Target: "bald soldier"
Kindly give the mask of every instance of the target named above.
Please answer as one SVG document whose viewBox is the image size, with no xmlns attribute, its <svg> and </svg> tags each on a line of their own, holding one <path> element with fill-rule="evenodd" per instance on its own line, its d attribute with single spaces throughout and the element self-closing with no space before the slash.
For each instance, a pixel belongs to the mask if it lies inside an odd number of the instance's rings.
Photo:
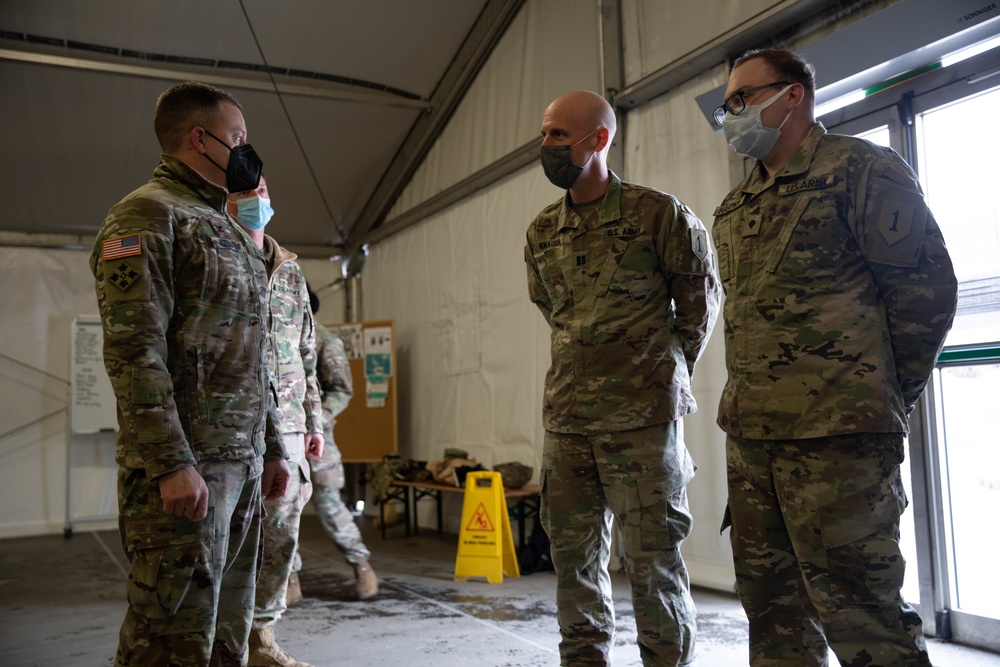
<svg viewBox="0 0 1000 667">
<path fill-rule="evenodd" d="M 561 665 L 609 665 L 615 622 L 608 569 L 613 516 L 620 526 L 637 627 L 640 656 L 645 666 L 690 665 L 694 658 L 696 615 L 680 545 L 693 527 L 685 490 L 696 469 L 679 433 L 678 419 L 696 410 L 690 380 L 718 313 L 720 292 L 706 230 L 692 211 L 674 196 L 621 181 L 607 166 L 607 155 L 617 127 L 613 110 L 600 95 L 580 90 L 557 98 L 546 110 L 542 122 L 541 163 L 548 179 L 567 193 L 541 212 L 528 228 L 525 252 L 529 294 L 551 327 L 552 364 L 545 379 L 543 414 L 545 431 L 542 473 L 541 519 L 550 539 L 556 576 Z"/>
<path fill-rule="evenodd" d="M 737 60 L 716 117 L 734 150 L 756 160 L 749 176 L 718 206 L 712 231 L 727 299 L 724 311 L 727 377 L 717 421 L 727 434 L 729 505 L 723 527 L 730 523 L 738 592 L 750 621 L 750 665 L 766 667 L 827 665 L 828 643 L 843 665 L 874 667 L 929 665 L 920 617 L 901 597 L 905 563 L 899 548 L 899 519 L 907 503 L 900 475 L 908 417 L 925 386 L 955 315 L 957 285 L 947 250 L 910 167 L 894 152 L 859 139 L 829 134 L 815 120 L 813 67 L 791 51 L 751 51 Z"/>
</svg>

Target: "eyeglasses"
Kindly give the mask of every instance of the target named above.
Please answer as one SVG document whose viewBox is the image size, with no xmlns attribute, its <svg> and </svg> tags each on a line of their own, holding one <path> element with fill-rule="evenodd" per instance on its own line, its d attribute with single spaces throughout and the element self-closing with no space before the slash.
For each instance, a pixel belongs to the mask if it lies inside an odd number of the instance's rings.
<svg viewBox="0 0 1000 667">
<path fill-rule="evenodd" d="M 772 83 L 747 89 L 739 90 L 734 93 L 721 105 L 714 110 L 714 118 L 718 125 L 722 126 L 724 118 L 727 112 L 737 116 L 744 111 L 746 107 L 746 96 L 768 88 L 792 85 L 788 82 L 782 81 Z"/>
</svg>

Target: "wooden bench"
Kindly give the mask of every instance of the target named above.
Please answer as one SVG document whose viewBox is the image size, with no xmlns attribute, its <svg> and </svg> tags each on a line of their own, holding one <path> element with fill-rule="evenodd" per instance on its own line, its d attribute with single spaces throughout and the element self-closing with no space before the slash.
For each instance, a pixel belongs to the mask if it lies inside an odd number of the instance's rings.
<svg viewBox="0 0 1000 667">
<path fill-rule="evenodd" d="M 464 494 L 466 488 L 433 482 L 405 481 L 396 480 L 391 483 L 386 495 L 380 504 L 381 534 L 383 539 L 387 538 L 384 511 L 386 501 L 397 500 L 403 502 L 406 537 L 411 536 L 411 516 L 413 535 L 419 534 L 417 504 L 422 499 L 431 498 L 436 501 L 437 532 L 443 532 L 442 494 L 447 493 Z M 529 484 L 519 489 L 503 489 L 510 519 L 517 522 L 518 530 L 518 548 L 523 547 L 525 540 L 525 520 L 534 516 L 537 520 L 540 504 L 540 486 L 535 484 Z"/>
</svg>

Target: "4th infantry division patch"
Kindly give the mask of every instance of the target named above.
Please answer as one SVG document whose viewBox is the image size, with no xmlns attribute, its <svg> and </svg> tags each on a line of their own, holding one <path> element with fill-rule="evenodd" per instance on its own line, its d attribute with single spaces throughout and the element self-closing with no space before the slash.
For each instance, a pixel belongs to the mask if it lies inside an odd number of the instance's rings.
<svg viewBox="0 0 1000 667">
<path fill-rule="evenodd" d="M 131 286 L 137 282 L 141 274 L 123 261 L 108 275 L 107 281 L 115 285 L 123 291 L 127 291 Z"/>
</svg>

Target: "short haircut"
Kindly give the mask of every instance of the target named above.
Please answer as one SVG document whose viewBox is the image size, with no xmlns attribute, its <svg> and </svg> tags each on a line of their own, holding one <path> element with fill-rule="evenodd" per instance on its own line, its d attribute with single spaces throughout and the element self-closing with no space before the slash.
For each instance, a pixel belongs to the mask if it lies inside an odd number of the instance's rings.
<svg viewBox="0 0 1000 667">
<path fill-rule="evenodd" d="M 204 83 L 189 81 L 175 85 L 161 94 L 156 103 L 154 114 L 154 130 L 162 150 L 166 153 L 176 152 L 182 146 L 184 138 L 192 127 L 210 124 L 220 114 L 222 103 L 229 103 L 242 111 L 240 103 L 229 93 Z"/>
<path fill-rule="evenodd" d="M 805 90 L 807 99 L 813 100 L 815 96 L 815 68 L 801 56 L 791 51 L 783 49 L 754 49 L 744 53 L 734 62 L 733 69 L 750 60 L 761 59 L 773 70 L 779 80 L 801 84 Z"/>
</svg>

